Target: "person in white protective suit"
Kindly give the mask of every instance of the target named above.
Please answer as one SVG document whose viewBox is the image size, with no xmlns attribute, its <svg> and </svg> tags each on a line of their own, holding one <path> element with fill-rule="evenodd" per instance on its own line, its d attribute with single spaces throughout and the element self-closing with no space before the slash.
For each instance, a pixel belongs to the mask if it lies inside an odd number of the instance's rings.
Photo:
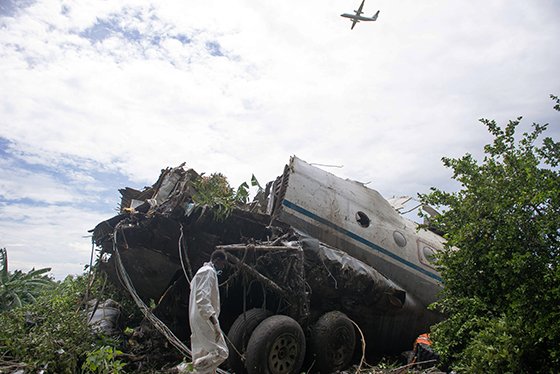
<svg viewBox="0 0 560 374">
<path fill-rule="evenodd" d="M 189 301 L 189 319 L 191 330 L 191 343 L 193 366 L 196 373 L 215 373 L 218 366 L 227 359 L 229 352 L 222 332 L 220 327 L 218 318 L 220 313 L 220 298 L 218 286 L 217 271 L 221 271 L 224 267 L 226 263 L 226 254 L 222 251 L 216 251 L 212 253 L 211 262 L 205 263 L 196 273 L 191 282 L 191 287 Z"/>
</svg>

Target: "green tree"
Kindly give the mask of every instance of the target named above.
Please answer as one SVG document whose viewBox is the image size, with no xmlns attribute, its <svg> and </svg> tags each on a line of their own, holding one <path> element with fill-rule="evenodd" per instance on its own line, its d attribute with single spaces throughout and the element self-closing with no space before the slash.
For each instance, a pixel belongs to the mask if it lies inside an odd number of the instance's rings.
<svg viewBox="0 0 560 374">
<path fill-rule="evenodd" d="M 54 288 L 41 294 L 34 303 L 10 310 L 0 314 L 0 345 L 2 349 L 2 358 L 12 362 L 19 362 L 23 366 L 32 370 L 47 368 L 49 372 L 63 373 L 68 372 L 75 372 L 79 367 L 79 362 L 84 353 L 93 348 L 94 339 L 85 320 L 85 316 L 80 311 L 85 281 L 84 277 L 76 279 L 69 277 Z"/>
<path fill-rule="evenodd" d="M 27 304 L 35 302 L 37 297 L 44 289 L 53 287 L 55 282 L 47 276 L 44 276 L 52 269 L 46 268 L 36 270 L 34 269 L 26 273 L 19 270 L 13 272 L 9 272 L 8 267 L 8 261 L 7 250 L 4 248 L 0 248 L 0 312 L 4 311 Z"/>
<path fill-rule="evenodd" d="M 249 186 L 247 182 L 243 182 L 236 190 L 230 186 L 226 177 L 220 173 L 214 173 L 209 176 L 202 176 L 193 182 L 193 186 L 196 191 L 192 197 L 193 201 L 200 206 L 207 206 L 213 209 L 214 216 L 217 220 L 222 221 L 230 215 L 235 207 L 242 205 L 247 203 L 249 198 Z M 263 189 L 254 175 L 252 175 L 250 184 L 259 188 L 259 193 Z"/>
<path fill-rule="evenodd" d="M 104 298 L 109 297 L 119 300 L 121 293 L 108 284 L 105 288 L 105 280 L 98 277 L 93 280 L 84 274 L 76 277 L 68 276 L 65 280 L 42 292 L 33 303 L 14 308 L 0 313 L 0 372 L 14 372 L 22 368 L 27 373 L 43 371 L 50 373 L 108 373 L 125 372 L 125 363 L 121 361 L 120 340 L 93 331 L 88 324 L 88 315 L 85 304 L 87 294 Z M 129 310 L 123 310 L 123 315 L 130 316 Z M 131 301 L 126 302 L 132 306 Z"/>
<path fill-rule="evenodd" d="M 462 185 L 458 192 L 446 192 L 433 188 L 430 193 L 419 196 L 424 203 L 442 207 L 444 212 L 430 223 L 445 234 L 449 247 L 437 257 L 445 287 L 440 300 L 433 306 L 446 314 L 448 318 L 431 329 L 434 345 L 445 362 L 460 372 L 558 372 L 560 368 L 560 199 L 560 144 L 544 134 L 548 125 L 533 124 L 532 131 L 515 137 L 521 117 L 502 128 L 493 121 L 481 120 L 493 137 L 493 142 L 484 147 L 485 157 L 480 163 L 470 154 L 457 159 L 443 158 L 444 165 L 453 170 L 453 178 Z M 560 111 L 560 100 L 552 95 L 555 105 L 554 110 Z"/>
</svg>

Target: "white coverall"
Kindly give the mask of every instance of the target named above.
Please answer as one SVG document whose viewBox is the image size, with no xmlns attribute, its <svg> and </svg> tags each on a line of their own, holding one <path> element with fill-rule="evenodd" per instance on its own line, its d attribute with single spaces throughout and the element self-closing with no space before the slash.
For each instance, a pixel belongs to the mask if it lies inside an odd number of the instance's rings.
<svg viewBox="0 0 560 374">
<path fill-rule="evenodd" d="M 214 266 L 211 262 L 207 262 L 196 273 L 191 282 L 191 287 L 189 301 L 189 319 L 191 330 L 191 344 L 193 364 L 196 373 L 214 373 L 217 368 L 228 356 L 228 349 L 221 330 L 219 324 L 215 325 L 211 322 L 210 317 L 214 316 L 217 322 L 220 311 L 220 299 L 217 275 Z"/>
</svg>

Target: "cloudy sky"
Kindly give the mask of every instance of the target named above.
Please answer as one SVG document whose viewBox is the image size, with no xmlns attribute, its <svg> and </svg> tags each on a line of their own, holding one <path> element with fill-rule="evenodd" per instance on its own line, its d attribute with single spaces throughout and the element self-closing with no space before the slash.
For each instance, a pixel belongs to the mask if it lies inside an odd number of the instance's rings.
<svg viewBox="0 0 560 374">
<path fill-rule="evenodd" d="M 155 182 L 161 169 L 185 162 L 199 172 L 223 172 L 235 187 L 255 174 L 262 184 L 280 174 L 292 154 L 309 162 L 342 166 L 327 169 L 337 175 L 365 182 L 387 197 L 426 192 L 430 186 L 452 188 L 449 171 L 443 168 L 440 157 L 479 152 L 490 139 L 478 118 L 496 119 L 500 123 L 523 115 L 525 129 L 533 122 L 552 124 L 548 134 L 560 139 L 558 112 L 553 112 L 549 94 L 560 94 L 560 3 L 556 1 L 367 0 L 364 9 L 366 16 L 381 10 L 377 23 L 359 23 L 351 32 L 350 21 L 339 16 L 358 8 L 359 0 L 312 0 L 303 2 L 231 0 L 124 1 L 0 0 L 0 247 L 8 248 L 11 270 L 52 266 L 56 278 L 81 271 L 89 259 L 91 244 L 87 231 L 114 214 L 119 200 L 118 187 L 142 188 Z"/>
</svg>

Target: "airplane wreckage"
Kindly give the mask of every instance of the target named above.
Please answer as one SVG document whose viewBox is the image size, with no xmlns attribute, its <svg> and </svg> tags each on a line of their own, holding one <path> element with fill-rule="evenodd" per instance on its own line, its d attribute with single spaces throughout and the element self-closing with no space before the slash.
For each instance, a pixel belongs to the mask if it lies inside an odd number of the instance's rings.
<svg viewBox="0 0 560 374">
<path fill-rule="evenodd" d="M 434 252 L 443 249 L 444 238 L 430 231 L 417 229 L 417 224 L 405 218 L 377 192 L 358 182 L 341 179 L 293 156 L 278 178 L 259 191 L 253 202 L 236 208 L 221 216 L 216 214 L 219 207 L 196 203 L 196 181 L 202 177 L 193 170 L 181 166 L 164 170 L 155 184 L 141 191 L 130 188 L 120 189 L 122 197 L 120 214 L 100 223 L 92 230 L 94 242 L 100 250 L 100 268 L 113 283 L 128 290 L 149 320 L 185 356 L 189 356 L 188 296 L 190 279 L 217 248 L 226 251 L 228 266 L 219 277 L 221 300 L 220 324 L 227 337 L 230 355 L 218 372 L 253 373 L 300 373 L 303 364 L 312 371 L 327 373 L 346 368 L 361 355 L 360 345 L 370 354 L 395 354 L 409 349 L 417 336 L 442 319 L 442 315 L 427 309 L 441 288 L 441 278 L 431 262 Z M 152 308 L 145 306 L 152 301 Z"/>
</svg>

